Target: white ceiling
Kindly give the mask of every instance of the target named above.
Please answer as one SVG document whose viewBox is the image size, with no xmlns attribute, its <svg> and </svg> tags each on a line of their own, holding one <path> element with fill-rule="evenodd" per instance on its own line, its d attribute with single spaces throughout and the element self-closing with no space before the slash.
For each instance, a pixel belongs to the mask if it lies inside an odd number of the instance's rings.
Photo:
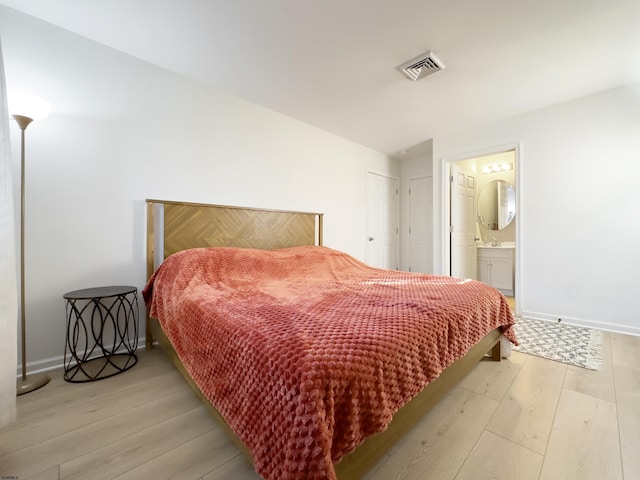
<svg viewBox="0 0 640 480">
<path fill-rule="evenodd" d="M 0 0 L 3 4 L 153 64 L 212 85 L 233 94 L 393 156 L 439 134 L 503 118 L 640 80 L 640 0 L 183 0 Z M 396 68 L 430 49 L 446 64 L 446 69 L 413 83 Z"/>
</svg>

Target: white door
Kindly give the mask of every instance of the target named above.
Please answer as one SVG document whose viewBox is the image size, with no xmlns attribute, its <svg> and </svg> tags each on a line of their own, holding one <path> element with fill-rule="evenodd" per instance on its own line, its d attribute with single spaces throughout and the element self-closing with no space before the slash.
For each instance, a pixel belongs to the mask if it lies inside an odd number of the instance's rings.
<svg viewBox="0 0 640 480">
<path fill-rule="evenodd" d="M 381 175 L 371 172 L 367 172 L 366 193 L 366 230 L 367 234 L 366 243 L 366 264 L 377 268 L 392 269 L 398 269 L 399 204 L 398 179 Z"/>
<path fill-rule="evenodd" d="M 433 273 L 433 185 L 432 176 L 409 179 L 409 252 L 408 259 L 409 271 L 427 273 Z"/>
<path fill-rule="evenodd" d="M 473 170 L 454 163 L 452 165 L 451 188 L 451 276 L 463 278 L 476 279 L 477 272 L 476 237 L 476 176 Z"/>
</svg>

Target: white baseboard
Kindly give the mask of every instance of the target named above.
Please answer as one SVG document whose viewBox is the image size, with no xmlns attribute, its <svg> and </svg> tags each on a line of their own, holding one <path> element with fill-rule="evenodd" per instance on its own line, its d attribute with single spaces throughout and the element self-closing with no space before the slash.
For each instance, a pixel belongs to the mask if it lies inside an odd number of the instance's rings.
<svg viewBox="0 0 640 480">
<path fill-rule="evenodd" d="M 54 370 L 64 368 L 64 355 L 60 355 L 46 359 L 38 360 L 31 362 L 27 362 L 27 372 L 29 375 L 42 373 Z M 146 345 L 146 338 L 144 336 L 138 340 L 138 345 L 136 350 L 144 349 Z M 20 378 L 22 374 L 22 364 L 18 364 L 16 377 Z"/>
<path fill-rule="evenodd" d="M 597 329 L 617 333 L 640 336 L 640 327 L 634 327 L 626 325 L 607 323 L 584 319 L 556 316 L 544 313 L 523 311 L 520 316 L 524 317 L 539 320 L 547 321 L 555 323 L 563 323 L 571 325 Z"/>
</svg>

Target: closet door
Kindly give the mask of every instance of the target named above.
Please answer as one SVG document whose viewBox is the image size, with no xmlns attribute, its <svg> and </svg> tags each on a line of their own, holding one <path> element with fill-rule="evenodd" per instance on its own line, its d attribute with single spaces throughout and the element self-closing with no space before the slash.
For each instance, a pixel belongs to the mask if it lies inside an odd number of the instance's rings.
<svg viewBox="0 0 640 480">
<path fill-rule="evenodd" d="M 367 171 L 366 194 L 366 263 L 373 267 L 387 269 L 399 269 L 398 245 L 399 229 L 399 192 L 398 187 L 399 179 L 382 175 Z"/>
<path fill-rule="evenodd" d="M 409 271 L 425 273 L 433 273 L 433 176 L 424 176 L 426 177 L 409 178 L 409 227 L 408 231 L 409 237 L 409 246 L 408 259 Z"/>
</svg>

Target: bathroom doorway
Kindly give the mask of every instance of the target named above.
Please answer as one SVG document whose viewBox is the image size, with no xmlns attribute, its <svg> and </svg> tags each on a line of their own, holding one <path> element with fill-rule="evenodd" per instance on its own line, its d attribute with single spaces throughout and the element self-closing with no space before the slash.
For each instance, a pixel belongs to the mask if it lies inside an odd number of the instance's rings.
<svg viewBox="0 0 640 480">
<path fill-rule="evenodd" d="M 497 288 L 507 297 L 511 306 L 515 305 L 516 292 L 519 288 L 519 275 L 518 227 L 520 219 L 519 190 L 519 149 L 516 145 L 454 160 L 445 160 L 448 180 L 445 195 L 448 206 L 445 232 L 449 231 L 448 259 L 448 271 L 451 276 L 480 280 Z"/>
</svg>

